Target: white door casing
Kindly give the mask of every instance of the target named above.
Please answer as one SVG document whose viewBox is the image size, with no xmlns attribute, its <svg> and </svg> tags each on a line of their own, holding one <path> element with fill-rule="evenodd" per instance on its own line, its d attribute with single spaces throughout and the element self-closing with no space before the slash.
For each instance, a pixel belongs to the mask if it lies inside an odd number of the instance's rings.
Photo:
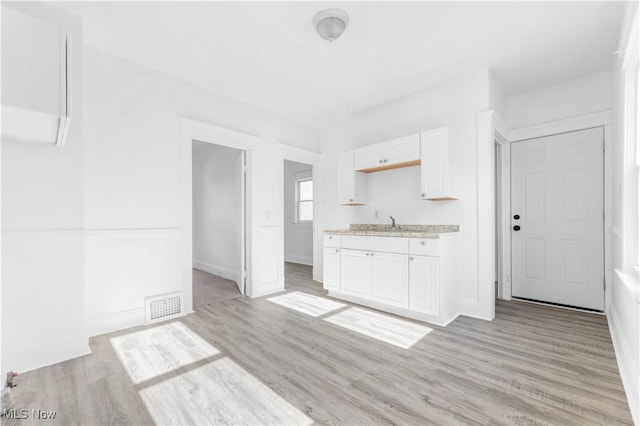
<svg viewBox="0 0 640 426">
<path fill-rule="evenodd" d="M 603 157 L 604 135 L 601 127 L 520 141 L 512 143 L 511 156 L 512 296 L 522 298 L 598 310 L 604 310 L 604 279 L 603 202 L 604 191 L 603 174 Z"/>
<path fill-rule="evenodd" d="M 246 152 L 241 150 L 236 167 L 237 179 L 239 190 L 237 201 L 238 203 L 237 210 L 239 214 L 239 218 L 236 224 L 236 249 L 239 253 L 238 260 L 238 264 L 236 268 L 236 283 L 241 294 L 245 295 L 246 273 L 246 249 L 245 244 L 246 222 Z"/>
</svg>

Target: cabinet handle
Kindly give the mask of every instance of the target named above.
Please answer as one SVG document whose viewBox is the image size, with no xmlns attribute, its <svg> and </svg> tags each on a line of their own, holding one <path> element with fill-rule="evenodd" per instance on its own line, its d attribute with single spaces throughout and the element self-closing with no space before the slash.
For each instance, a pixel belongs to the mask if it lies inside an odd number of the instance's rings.
<svg viewBox="0 0 640 426">
<path fill-rule="evenodd" d="M 367 251 L 366 256 L 370 256 L 370 252 L 369 254 Z"/>
<path fill-rule="evenodd" d="M 387 163 L 387 159 L 384 159 L 383 162 L 386 163 Z"/>
<path fill-rule="evenodd" d="M 374 255 L 373 251 L 370 255 L 373 256 L 374 256 Z"/>
<path fill-rule="evenodd" d="M 349 201 L 352 202 L 355 200 L 352 198 L 350 198 Z"/>
<path fill-rule="evenodd" d="M 335 252 L 338 253 L 339 251 L 339 249 L 336 249 Z"/>
<path fill-rule="evenodd" d="M 423 239 L 423 241 L 420 241 L 420 245 L 426 245 L 426 243 Z"/>
<path fill-rule="evenodd" d="M 383 160 L 379 160 L 380 165 L 382 162 L 383 164 Z"/>
<path fill-rule="evenodd" d="M 334 236 L 329 236 L 329 239 L 332 239 L 333 237 Z"/>
<path fill-rule="evenodd" d="M 412 261 L 415 259 L 413 257 L 409 257 L 409 260 Z"/>
<path fill-rule="evenodd" d="M 425 197 L 426 194 L 425 193 L 421 193 L 421 197 Z"/>
</svg>

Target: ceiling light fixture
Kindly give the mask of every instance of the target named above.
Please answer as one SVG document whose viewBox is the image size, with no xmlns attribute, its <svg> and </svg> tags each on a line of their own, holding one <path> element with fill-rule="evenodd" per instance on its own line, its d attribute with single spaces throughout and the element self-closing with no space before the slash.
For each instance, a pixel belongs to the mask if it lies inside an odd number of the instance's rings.
<svg viewBox="0 0 640 426">
<path fill-rule="evenodd" d="M 336 39 L 339 38 L 346 28 L 349 22 L 349 17 L 345 11 L 338 9 L 325 9 L 316 14 L 313 20 L 313 24 L 316 30 L 322 38 L 331 42 Z"/>
</svg>

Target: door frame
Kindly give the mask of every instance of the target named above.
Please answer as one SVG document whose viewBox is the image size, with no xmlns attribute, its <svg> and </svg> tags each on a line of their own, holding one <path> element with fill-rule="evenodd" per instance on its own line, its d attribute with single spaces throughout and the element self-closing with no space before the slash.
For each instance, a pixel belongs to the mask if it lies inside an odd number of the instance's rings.
<svg viewBox="0 0 640 426">
<path fill-rule="evenodd" d="M 192 158 L 191 148 L 193 140 L 220 145 L 245 151 L 246 172 L 245 203 L 246 218 L 245 223 L 245 263 L 246 275 L 245 294 L 250 297 L 257 297 L 253 287 L 253 265 L 251 260 L 254 235 L 252 227 L 252 214 L 256 195 L 252 191 L 252 180 L 254 163 L 260 160 L 260 152 L 267 150 L 275 151 L 285 159 L 313 165 L 313 176 L 314 180 L 319 178 L 321 154 L 278 142 L 272 139 L 252 135 L 180 116 L 181 158 L 181 184 L 180 191 L 182 195 L 182 256 L 181 261 L 184 305 L 186 314 L 193 312 L 193 290 L 192 267 L 193 262 L 192 243 Z M 314 223 L 314 244 L 313 248 L 314 270 L 314 279 L 316 279 L 318 266 L 323 253 L 318 253 L 317 246 L 323 240 L 316 235 L 321 233 L 321 222 L 320 207 L 322 193 L 314 191 L 314 219 L 319 218 Z M 280 228 L 280 246 L 282 246 L 283 232 Z"/>
<path fill-rule="evenodd" d="M 501 179 L 501 194 L 496 194 L 502 198 L 499 202 L 503 207 L 499 215 L 499 225 L 502 236 L 498 241 L 497 251 L 502 267 L 502 273 L 498 278 L 498 297 L 507 300 L 511 300 L 511 268 L 510 207 L 511 203 L 510 192 L 510 144 L 514 142 L 599 127 L 603 127 L 604 132 L 604 194 L 603 205 L 605 217 L 603 226 L 605 287 L 604 298 L 605 313 L 610 299 L 610 284 L 612 277 L 611 250 L 612 200 L 613 187 L 612 176 L 612 114 L 610 110 L 598 112 L 510 130 L 508 139 L 502 146 L 503 155 L 501 164 L 508 172 L 503 171 L 498 175 Z"/>
</svg>

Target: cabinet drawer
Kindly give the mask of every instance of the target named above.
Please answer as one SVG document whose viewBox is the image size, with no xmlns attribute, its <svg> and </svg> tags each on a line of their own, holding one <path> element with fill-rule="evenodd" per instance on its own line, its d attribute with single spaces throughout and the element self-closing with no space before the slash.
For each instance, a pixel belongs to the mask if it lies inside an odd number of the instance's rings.
<svg viewBox="0 0 640 426">
<path fill-rule="evenodd" d="M 341 244 L 341 236 L 339 235 L 324 235 L 324 239 L 323 243 L 324 247 L 339 248 Z"/>
<path fill-rule="evenodd" d="M 430 256 L 439 256 L 439 239 L 435 238 L 411 238 L 409 241 L 410 253 L 412 254 Z"/>
<path fill-rule="evenodd" d="M 407 254 L 408 252 L 408 239 L 399 237 L 360 236 L 344 235 L 341 241 L 343 248 L 358 250 L 372 251 Z"/>
</svg>

